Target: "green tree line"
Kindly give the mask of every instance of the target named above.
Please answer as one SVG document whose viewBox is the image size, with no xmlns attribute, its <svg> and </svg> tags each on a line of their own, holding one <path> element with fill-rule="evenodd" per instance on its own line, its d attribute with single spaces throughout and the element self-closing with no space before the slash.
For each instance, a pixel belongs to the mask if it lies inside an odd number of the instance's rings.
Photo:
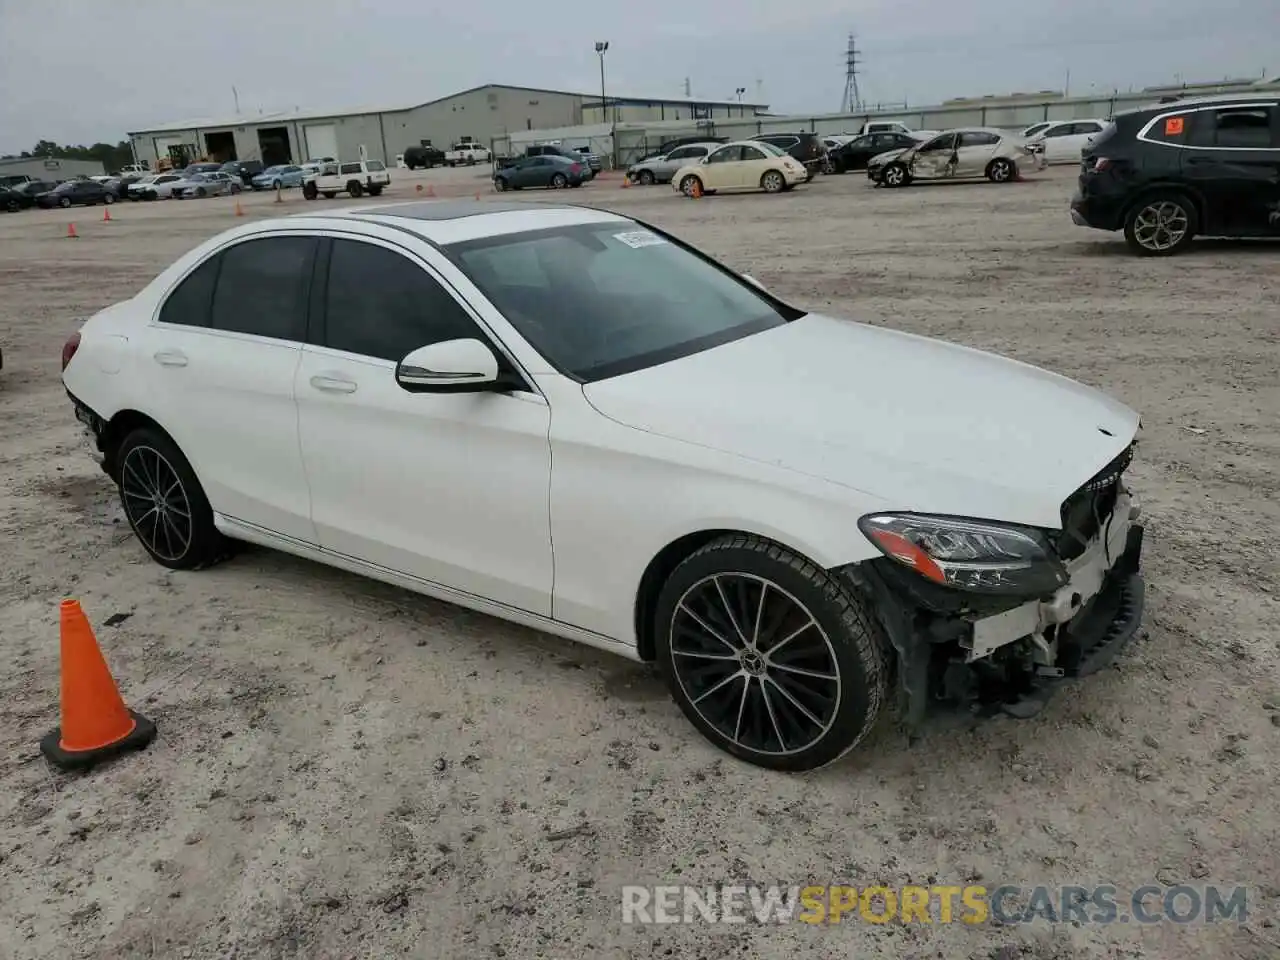
<svg viewBox="0 0 1280 960">
<path fill-rule="evenodd" d="M 47 158 L 93 160 L 102 163 L 106 171 L 114 172 L 133 162 L 129 141 L 121 141 L 114 145 L 103 142 L 99 142 L 90 146 L 78 145 L 60 145 L 52 141 L 41 139 L 30 151 L 23 151 L 17 155 L 7 155 L 1 159 L 24 158 Z"/>
</svg>

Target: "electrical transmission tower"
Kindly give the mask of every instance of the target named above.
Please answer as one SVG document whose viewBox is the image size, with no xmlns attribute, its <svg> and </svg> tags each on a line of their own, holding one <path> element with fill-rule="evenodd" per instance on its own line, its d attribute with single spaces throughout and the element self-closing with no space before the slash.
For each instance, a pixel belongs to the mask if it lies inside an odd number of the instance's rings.
<svg viewBox="0 0 1280 960">
<path fill-rule="evenodd" d="M 850 33 L 846 53 L 846 76 L 841 108 L 841 113 L 851 113 L 861 111 L 862 103 L 858 85 L 858 73 L 860 52 L 857 48 L 855 35 Z"/>
</svg>

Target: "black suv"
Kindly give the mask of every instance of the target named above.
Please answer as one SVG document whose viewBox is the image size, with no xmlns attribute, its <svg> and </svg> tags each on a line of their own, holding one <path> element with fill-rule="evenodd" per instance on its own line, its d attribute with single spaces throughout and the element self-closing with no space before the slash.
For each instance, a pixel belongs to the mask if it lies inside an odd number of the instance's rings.
<svg viewBox="0 0 1280 960">
<path fill-rule="evenodd" d="M 1140 255 L 1161 256 L 1180 252 L 1197 236 L 1280 237 L 1280 95 L 1224 96 L 1183 100 L 1121 113 L 1084 149 L 1078 189 L 1070 204 L 1074 223 L 1111 231 L 1122 229 L 1131 248 Z"/>
<path fill-rule="evenodd" d="M 827 160 L 826 149 L 818 135 L 814 133 L 798 133 L 794 134 L 769 134 L 756 136 L 750 139 L 769 143 L 781 149 L 805 166 L 810 181 L 818 170 L 823 169 Z"/>
<path fill-rule="evenodd" d="M 404 152 L 404 161 L 407 168 L 411 170 L 422 168 L 429 169 L 437 165 L 444 166 L 446 162 L 445 155 L 443 151 L 428 144 L 424 144 L 416 146 L 409 146 Z"/>
</svg>

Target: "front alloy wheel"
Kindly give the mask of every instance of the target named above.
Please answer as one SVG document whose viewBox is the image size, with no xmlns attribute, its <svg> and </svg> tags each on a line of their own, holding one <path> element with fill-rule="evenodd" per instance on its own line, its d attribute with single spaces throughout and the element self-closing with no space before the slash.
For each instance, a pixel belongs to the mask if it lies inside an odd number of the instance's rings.
<svg viewBox="0 0 1280 960">
<path fill-rule="evenodd" d="M 757 765 L 781 770 L 806 770 L 832 762 L 854 747 L 873 725 L 884 691 L 883 641 L 859 600 L 847 586 L 805 559 L 776 544 L 755 537 L 731 535 L 709 543 L 682 563 L 664 586 L 657 604 L 657 653 L 660 668 L 677 704 L 696 727 L 721 749 Z"/>
<path fill-rule="evenodd" d="M 881 176 L 881 181 L 885 186 L 892 187 L 900 187 L 904 186 L 909 182 L 910 176 L 907 167 L 901 163 L 894 162 L 889 164 L 884 170 Z"/>
<path fill-rule="evenodd" d="M 764 191 L 768 193 L 776 193 L 780 192 L 785 188 L 786 184 L 785 180 L 780 172 L 774 171 L 767 171 L 762 177 L 761 182 L 761 186 Z"/>
<path fill-rule="evenodd" d="M 999 183 L 1009 182 L 1013 180 L 1016 172 L 1012 162 L 1003 158 L 998 158 L 990 163 L 986 172 L 988 177 L 992 182 Z"/>
</svg>

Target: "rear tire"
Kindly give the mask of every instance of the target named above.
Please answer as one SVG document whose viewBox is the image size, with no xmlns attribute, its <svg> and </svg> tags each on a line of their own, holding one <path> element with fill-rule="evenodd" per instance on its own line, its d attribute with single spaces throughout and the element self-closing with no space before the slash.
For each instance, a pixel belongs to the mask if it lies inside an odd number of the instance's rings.
<svg viewBox="0 0 1280 960">
<path fill-rule="evenodd" d="M 781 545 L 750 535 L 730 534 L 711 542 L 680 563 L 662 587 L 653 612 L 657 665 L 676 703 L 695 727 L 717 747 L 749 763 L 777 770 L 804 771 L 833 762 L 855 747 L 873 726 L 887 691 L 886 642 L 864 601 L 846 583 Z"/>
<path fill-rule="evenodd" d="M 106 193 L 103 200 L 104 204 L 111 204 L 115 202 L 115 196 L 109 193 Z"/>
<path fill-rule="evenodd" d="M 988 164 L 985 174 L 989 180 L 995 183 L 1002 183 L 1013 182 L 1017 176 L 1017 168 L 1013 161 L 1003 158 L 996 158 Z"/>
<path fill-rule="evenodd" d="M 158 428 L 147 426 L 134 430 L 125 437 L 115 454 L 117 485 L 128 521 L 139 541 L 156 562 L 171 569 L 190 570 L 208 566 L 226 557 L 230 551 L 228 541 L 215 529 L 212 510 L 205 494 L 188 461 L 174 442 Z"/>
<path fill-rule="evenodd" d="M 656 180 L 655 176 L 652 171 L 646 170 L 641 170 L 638 176 L 638 180 L 641 185 L 647 186 L 651 186 L 655 184 Z"/>
<path fill-rule="evenodd" d="M 352 181 L 347 186 L 347 191 L 352 198 L 357 198 L 361 197 L 364 191 L 362 184 L 357 181 Z"/>
<path fill-rule="evenodd" d="M 508 189 L 508 185 L 506 179 L 502 177 L 497 177 L 494 181 L 495 190 L 499 192 L 504 192 Z"/>
<path fill-rule="evenodd" d="M 567 179 L 562 173 L 557 173 L 552 176 L 549 184 L 552 189 L 561 189 L 566 187 L 568 183 Z"/>
<path fill-rule="evenodd" d="M 1188 196 L 1176 191 L 1152 193 L 1139 199 L 1126 214 L 1124 222 L 1124 236 L 1131 250 L 1141 256 L 1170 256 L 1185 250 L 1194 238 L 1199 226 L 1197 208 Z"/>
</svg>

